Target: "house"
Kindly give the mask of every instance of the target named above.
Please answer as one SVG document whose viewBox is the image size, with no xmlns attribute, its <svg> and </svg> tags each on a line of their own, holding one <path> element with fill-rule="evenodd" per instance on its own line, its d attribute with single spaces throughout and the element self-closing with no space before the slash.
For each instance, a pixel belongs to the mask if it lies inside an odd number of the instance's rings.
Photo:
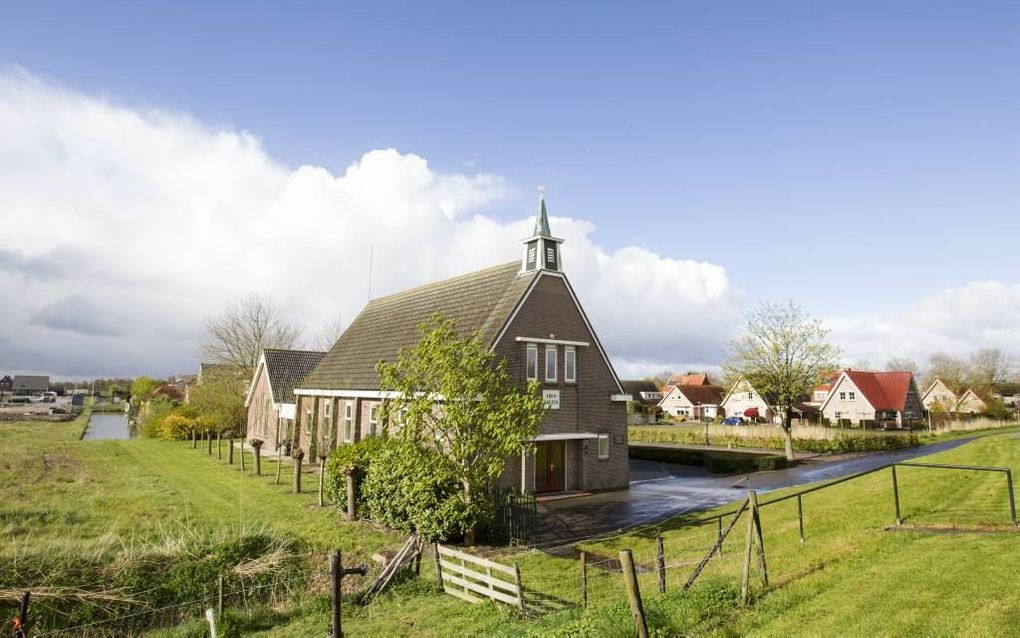
<svg viewBox="0 0 1020 638">
<path fill-rule="evenodd" d="M 960 414 L 968 414 L 972 416 L 985 413 L 988 408 L 987 403 L 972 389 L 968 389 L 961 397 L 956 407 L 956 412 Z"/>
<path fill-rule="evenodd" d="M 263 451 L 276 452 L 280 445 L 292 441 L 296 408 L 294 389 L 319 363 L 326 353 L 321 351 L 266 349 L 261 354 L 246 395 L 245 404 L 247 411 L 246 439 L 263 441 Z"/>
<path fill-rule="evenodd" d="M 833 387 L 821 408 L 823 417 L 834 423 L 845 421 L 866 425 L 870 423 L 883 427 L 896 426 L 911 427 L 923 418 L 924 407 L 912 372 L 906 371 L 877 372 L 869 371 L 845 370 L 834 383 Z"/>
<path fill-rule="evenodd" d="M 14 395 L 37 395 L 49 390 L 49 376 L 39 375 L 15 375 L 13 379 L 13 391 Z"/>
<path fill-rule="evenodd" d="M 652 380 L 622 380 L 621 384 L 625 394 L 631 395 L 631 400 L 627 405 L 630 424 L 657 423 L 657 416 L 660 411 L 659 404 L 663 396 L 662 392 Z"/>
<path fill-rule="evenodd" d="M 13 393 L 13 381 L 12 377 L 8 375 L 4 375 L 3 377 L 0 377 L 0 396 L 7 394 Z"/>
<path fill-rule="evenodd" d="M 935 379 L 928 388 L 922 395 L 922 402 L 925 409 L 938 412 L 943 412 L 947 413 L 956 412 L 958 401 L 957 395 L 940 379 Z"/>
<path fill-rule="evenodd" d="M 751 385 L 746 379 L 741 378 L 735 382 L 720 404 L 724 416 L 746 416 L 752 418 L 763 418 L 771 420 L 776 417 L 776 412 L 769 404 Z"/>
<path fill-rule="evenodd" d="M 382 402 L 393 395 L 381 391 L 375 364 L 380 360 L 395 361 L 400 349 L 418 343 L 420 323 L 436 312 L 453 321 L 462 337 L 477 332 L 502 361 L 514 382 L 539 381 L 548 409 L 530 449 L 508 460 L 500 485 L 538 493 L 616 489 L 628 487 L 627 396 L 564 271 L 560 251 L 562 240 L 551 235 L 543 197 L 532 236 L 524 240 L 522 259 L 370 301 L 308 377 L 295 389 L 296 415 L 301 424 L 295 434 L 301 448 L 307 452 L 313 430 L 324 436 L 315 446 L 351 443 L 393 428 L 379 419 Z"/>
<path fill-rule="evenodd" d="M 719 415 L 720 406 L 724 393 L 724 389 L 718 386 L 710 385 L 675 385 L 664 395 L 659 405 L 662 410 L 668 414 L 687 419 L 700 420 L 704 418 L 713 419 Z"/>
<path fill-rule="evenodd" d="M 699 373 L 687 372 L 689 373 L 671 375 L 667 381 L 663 389 L 664 393 L 674 386 L 681 385 L 687 386 L 704 385 L 711 385 L 707 373 Z"/>
<path fill-rule="evenodd" d="M 152 394 L 152 398 L 164 398 L 168 400 L 178 402 L 183 401 L 185 392 L 176 385 L 172 383 L 167 383 L 157 388 Z"/>
</svg>

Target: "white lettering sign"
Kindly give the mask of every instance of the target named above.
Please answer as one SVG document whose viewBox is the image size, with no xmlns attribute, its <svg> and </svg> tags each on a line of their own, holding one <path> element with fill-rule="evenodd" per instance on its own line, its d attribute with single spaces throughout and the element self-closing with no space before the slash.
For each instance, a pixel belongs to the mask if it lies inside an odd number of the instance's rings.
<svg viewBox="0 0 1020 638">
<path fill-rule="evenodd" d="M 543 390 L 543 400 L 547 409 L 560 409 L 560 390 Z"/>
</svg>

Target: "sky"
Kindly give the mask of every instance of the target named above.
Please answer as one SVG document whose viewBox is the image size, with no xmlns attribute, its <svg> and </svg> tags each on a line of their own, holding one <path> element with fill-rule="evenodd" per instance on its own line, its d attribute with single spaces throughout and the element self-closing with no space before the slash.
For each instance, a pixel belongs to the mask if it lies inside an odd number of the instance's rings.
<svg viewBox="0 0 1020 638">
<path fill-rule="evenodd" d="M 879 364 L 891 357 L 925 358 L 937 350 L 961 355 L 989 345 L 1020 354 L 1020 73 L 1020 5 L 1013 3 L 869 2 L 497 3 L 182 3 L 0 3 L 0 371 L 47 372 L 57 376 L 168 374 L 194 369 L 203 319 L 249 291 L 269 295 L 310 333 L 338 314 L 348 323 L 366 302 L 368 251 L 372 250 L 374 296 L 516 258 L 536 205 L 536 185 L 545 185 L 554 233 L 565 237 L 564 266 L 622 376 L 717 366 L 740 329 L 742 313 L 762 301 L 791 299 L 825 322 L 848 362 Z"/>
</svg>

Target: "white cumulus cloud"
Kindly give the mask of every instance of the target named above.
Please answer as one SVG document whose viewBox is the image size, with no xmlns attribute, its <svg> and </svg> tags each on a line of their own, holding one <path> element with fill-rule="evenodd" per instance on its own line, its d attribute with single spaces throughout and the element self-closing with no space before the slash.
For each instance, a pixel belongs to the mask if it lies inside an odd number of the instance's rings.
<svg viewBox="0 0 1020 638">
<path fill-rule="evenodd" d="M 46 82 L 15 68 L 0 73 L 0 371 L 40 371 L 65 376 L 183 372 L 193 368 L 203 319 L 249 291 L 269 295 L 310 332 L 336 314 L 351 320 L 367 301 L 369 251 L 374 253 L 373 296 L 518 258 L 521 238 L 530 233 L 532 210 L 522 210 L 519 220 L 503 223 L 485 214 L 486 207 L 510 194 L 514 188 L 498 175 L 436 172 L 423 157 L 390 149 L 368 151 L 339 175 L 317 166 L 287 167 L 272 159 L 254 134 L 211 127 L 179 113 L 129 107 Z M 572 211 L 558 211 L 551 200 L 553 232 L 564 238 L 564 266 L 621 374 L 637 374 L 666 367 L 718 362 L 737 322 L 738 294 L 721 266 L 660 256 L 636 246 L 610 251 L 595 243 L 596 227 Z"/>
</svg>

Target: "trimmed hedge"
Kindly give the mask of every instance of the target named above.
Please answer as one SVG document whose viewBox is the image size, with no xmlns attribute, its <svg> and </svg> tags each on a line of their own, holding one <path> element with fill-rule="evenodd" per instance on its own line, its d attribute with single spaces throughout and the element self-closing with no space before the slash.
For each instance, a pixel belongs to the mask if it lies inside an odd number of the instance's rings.
<svg viewBox="0 0 1020 638">
<path fill-rule="evenodd" d="M 723 451 L 631 445 L 628 450 L 630 458 L 686 465 L 701 466 L 713 473 L 744 473 L 787 468 L 788 462 L 784 455 L 760 454 L 727 450 Z"/>
<path fill-rule="evenodd" d="M 355 508 L 358 516 L 364 516 L 368 513 L 366 498 L 362 485 L 372 463 L 386 448 L 397 443 L 387 437 L 372 436 L 355 443 L 341 445 L 330 452 L 325 465 L 324 490 L 330 501 L 342 511 L 347 511 L 346 468 L 353 467 L 353 475 L 356 498 Z"/>
<path fill-rule="evenodd" d="M 793 444 L 794 450 L 823 453 L 875 452 L 902 449 L 919 446 L 921 442 L 916 434 L 895 434 L 849 432 L 840 432 L 830 439 L 805 438 L 794 438 Z M 704 430 L 672 426 L 636 426 L 629 429 L 629 440 L 633 443 L 667 443 L 695 445 L 705 444 Z M 761 448 L 783 450 L 785 445 L 784 438 L 778 431 L 776 436 L 762 437 L 723 436 L 712 434 L 709 438 L 710 443 L 721 447 L 748 448 Z"/>
</svg>

